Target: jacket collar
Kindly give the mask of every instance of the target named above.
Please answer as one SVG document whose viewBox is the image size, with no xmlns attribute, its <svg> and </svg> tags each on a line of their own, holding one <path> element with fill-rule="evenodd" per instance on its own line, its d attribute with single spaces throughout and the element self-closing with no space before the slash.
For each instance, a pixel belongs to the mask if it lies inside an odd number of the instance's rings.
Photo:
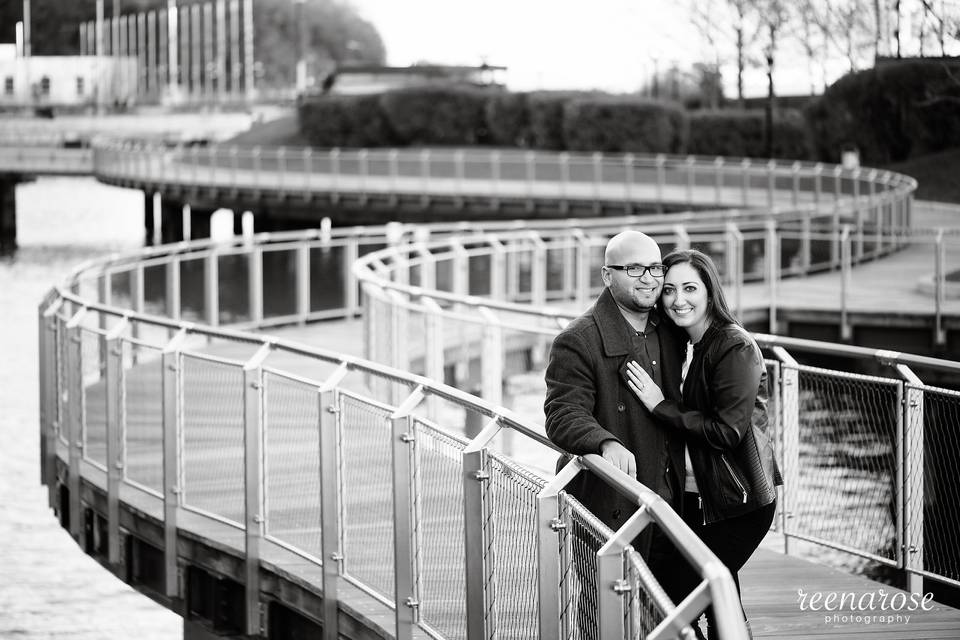
<svg viewBox="0 0 960 640">
<path fill-rule="evenodd" d="M 634 330 L 621 312 L 608 288 L 604 288 L 593 307 L 592 314 L 597 325 L 603 346 L 605 356 L 609 357 L 625 355 L 631 353 L 632 347 L 631 340 Z M 659 314 L 656 308 L 650 311 L 648 322 L 654 325 L 659 324 Z"/>
</svg>

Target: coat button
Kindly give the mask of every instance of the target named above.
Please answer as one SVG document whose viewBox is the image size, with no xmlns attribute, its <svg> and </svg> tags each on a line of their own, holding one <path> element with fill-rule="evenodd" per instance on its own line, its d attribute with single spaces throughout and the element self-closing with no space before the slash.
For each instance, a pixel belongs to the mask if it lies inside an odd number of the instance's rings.
<svg viewBox="0 0 960 640">
<path fill-rule="evenodd" d="M 624 412 L 625 410 L 625 404 L 622 402 L 618 402 L 617 406 L 617 410 L 620 412 Z"/>
</svg>

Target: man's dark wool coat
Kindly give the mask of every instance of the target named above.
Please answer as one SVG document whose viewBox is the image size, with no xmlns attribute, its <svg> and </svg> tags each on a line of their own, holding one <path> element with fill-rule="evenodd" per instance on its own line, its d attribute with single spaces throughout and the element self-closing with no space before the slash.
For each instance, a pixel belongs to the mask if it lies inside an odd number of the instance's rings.
<svg viewBox="0 0 960 640">
<path fill-rule="evenodd" d="M 657 424 L 650 413 L 626 385 L 625 364 L 633 359 L 631 340 L 635 332 L 624 317 L 608 289 L 604 289 L 592 308 L 570 323 L 554 340 L 546 371 L 545 425 L 548 438 L 572 455 L 599 454 L 602 441 L 614 438 L 635 454 L 639 482 L 665 497 L 669 495 L 666 485 L 667 465 L 676 493 L 682 492 L 684 467 L 682 440 L 677 432 Z M 626 499 L 594 475 L 586 472 L 580 474 L 566 489 L 606 525 L 616 531 L 637 509 L 638 505 Z M 661 318 L 657 331 L 660 347 L 662 389 L 666 398 L 680 401 L 681 372 L 687 334 Z"/>
</svg>

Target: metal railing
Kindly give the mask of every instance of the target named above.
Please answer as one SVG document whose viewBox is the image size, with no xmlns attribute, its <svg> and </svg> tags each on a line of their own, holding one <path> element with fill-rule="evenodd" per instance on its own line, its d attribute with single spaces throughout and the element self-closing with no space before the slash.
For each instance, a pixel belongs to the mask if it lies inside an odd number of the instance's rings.
<svg viewBox="0 0 960 640">
<path fill-rule="evenodd" d="M 679 524 L 675 538 L 708 580 L 691 601 L 672 607 L 638 559 L 621 545 L 627 534 L 605 531 L 561 491 L 490 447 L 496 431 L 509 431 L 552 453 L 538 425 L 500 407 L 503 379 L 512 371 L 536 368 L 558 327 L 593 296 L 598 285 L 591 278 L 603 237 L 639 221 L 667 246 L 703 246 L 721 260 L 728 283 L 737 287 L 754 277 L 774 286 L 783 272 L 768 255 L 761 268 L 744 259 L 755 237 L 804 274 L 819 267 L 815 256 L 878 257 L 907 240 L 911 187 L 878 207 L 873 199 L 837 198 L 822 222 L 807 211 L 775 218 L 733 211 L 568 222 L 407 225 L 262 235 L 221 244 L 208 241 L 166 246 L 87 264 L 40 306 L 42 455 L 53 505 L 58 457 L 66 466 L 73 534 L 81 534 L 80 478 L 106 486 L 110 560 L 119 560 L 119 502 L 134 493 L 159 511 L 166 533 L 165 563 L 168 592 L 176 596 L 176 532 L 188 512 L 242 534 L 249 612 L 257 609 L 259 560 L 278 547 L 323 565 L 326 621 L 335 619 L 336 586 L 347 579 L 395 609 L 398 637 L 408 637 L 414 624 L 439 637 L 484 637 L 512 614 L 501 608 L 517 602 L 538 602 L 537 627 L 525 627 L 524 638 L 554 623 L 576 637 L 580 598 L 606 602 L 595 628 L 607 638 L 612 608 L 622 607 L 615 635 L 673 634 L 709 601 L 722 608 L 730 595 L 726 580 Z M 948 442 L 958 393 L 923 383 L 911 367 L 958 373 L 958 365 L 914 356 L 758 335 L 775 359 L 779 452 L 787 482 L 778 522 L 789 541 L 810 540 L 906 569 L 910 574 L 960 584 L 960 561 L 944 540 L 956 539 L 955 522 L 926 516 L 922 501 L 931 497 L 924 477 L 949 462 L 949 450 L 927 453 L 924 439 Z M 820 527 L 811 506 L 829 497 L 806 483 L 821 470 L 811 447 L 822 441 L 880 451 L 863 487 L 886 484 L 896 505 L 894 525 L 879 515 L 851 516 L 866 536 L 852 540 Z M 364 312 L 366 361 L 236 330 L 359 315 Z M 870 378 L 803 368 L 790 355 L 799 351 L 822 352 L 895 367 L 895 378 Z M 860 389 L 873 389 L 869 407 L 882 407 L 882 421 L 861 428 L 853 417 L 824 431 L 816 416 L 858 408 Z M 540 557 L 538 589 L 544 589 L 545 554 L 560 563 L 549 593 L 509 591 L 531 582 L 510 572 L 529 569 L 529 563 L 505 561 L 512 557 Z M 388 502 L 351 463 L 374 439 L 379 469 L 390 470 Z M 619 475 L 606 472 L 613 484 L 643 505 L 629 526 L 638 527 L 649 517 L 672 529 L 671 517 Z M 549 487 L 563 527 L 544 527 L 533 506 Z M 865 226 L 843 228 L 850 215 L 832 215 L 852 202 L 871 205 L 851 211 Z M 817 251 L 814 233 L 823 224 L 838 249 Z M 780 237 L 795 223 L 802 240 L 788 254 Z M 449 368 L 459 386 L 480 390 L 481 399 L 440 383 Z M 864 211 L 880 211 L 879 220 L 898 220 L 879 235 Z M 604 476 L 604 462 L 587 458 L 575 464 Z M 479 415 L 487 427 L 474 439 L 462 436 Z M 368 547 L 362 535 L 369 531 L 392 545 Z M 294 483 L 282 474 L 285 467 L 305 469 Z M 894 432 L 898 436 L 891 456 L 881 449 Z M 218 390 L 212 397 L 194 395 L 206 387 Z M 495 553 L 508 539 L 512 553 Z M 730 621 L 730 638 L 743 631 Z M 617 571 L 614 583 L 597 579 Z M 561 614 L 546 615 L 555 602 Z"/>
<path fill-rule="evenodd" d="M 563 555 L 554 515 L 563 506 L 567 518 L 592 519 L 580 506 L 564 502 L 563 481 L 548 483 L 496 451 L 490 443 L 501 430 L 509 430 L 550 451 L 552 446 L 529 422 L 496 405 L 431 380 L 381 365 L 268 337 L 197 326 L 97 304 L 69 292 L 55 290 L 40 308 L 41 387 L 45 482 L 56 492 L 58 458 L 67 469 L 71 533 L 80 540 L 84 522 L 80 482 L 105 488 L 109 563 L 120 563 L 120 504 L 129 500 L 164 523 L 165 595 L 179 598 L 176 533 L 197 517 L 206 522 L 205 534 L 230 547 L 230 530 L 241 534 L 249 633 L 258 630 L 259 562 L 281 548 L 322 567 L 326 621 L 336 620 L 337 584 L 347 580 L 396 611 L 396 637 L 410 637 L 414 624 L 436 637 L 529 637 L 556 637 L 560 624 L 575 624 L 559 615 L 561 592 L 603 603 L 594 637 L 647 637 L 673 637 L 713 603 L 727 638 L 746 638 L 731 576 L 658 497 L 615 472 L 601 458 L 576 461 L 563 479 L 587 467 L 636 500 L 640 509 L 626 529 L 601 540 L 602 571 L 589 582 L 561 585 L 560 575 L 590 576 L 582 558 Z M 626 542 L 647 522 L 658 522 L 701 572 L 704 582 L 692 597 L 675 607 L 665 599 Z M 466 411 L 485 416 L 486 428 L 472 441 L 457 435 Z M 644 599 L 646 615 L 639 619 L 625 594 Z M 325 624 L 326 637 L 336 638 L 336 624 Z M 382 384 L 369 386 L 363 379 L 375 378 Z"/>
</svg>

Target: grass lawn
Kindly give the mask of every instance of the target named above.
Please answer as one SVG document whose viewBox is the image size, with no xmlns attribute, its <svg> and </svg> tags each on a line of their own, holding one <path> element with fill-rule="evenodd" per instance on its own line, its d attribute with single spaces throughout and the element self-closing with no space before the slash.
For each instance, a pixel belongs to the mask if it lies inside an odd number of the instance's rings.
<svg viewBox="0 0 960 640">
<path fill-rule="evenodd" d="M 960 203 L 960 148 L 953 148 L 948 150 L 908 160 L 904 162 L 888 165 L 881 168 L 912 176 L 917 179 L 919 184 L 915 195 L 916 199 L 953 203 Z"/>
</svg>

